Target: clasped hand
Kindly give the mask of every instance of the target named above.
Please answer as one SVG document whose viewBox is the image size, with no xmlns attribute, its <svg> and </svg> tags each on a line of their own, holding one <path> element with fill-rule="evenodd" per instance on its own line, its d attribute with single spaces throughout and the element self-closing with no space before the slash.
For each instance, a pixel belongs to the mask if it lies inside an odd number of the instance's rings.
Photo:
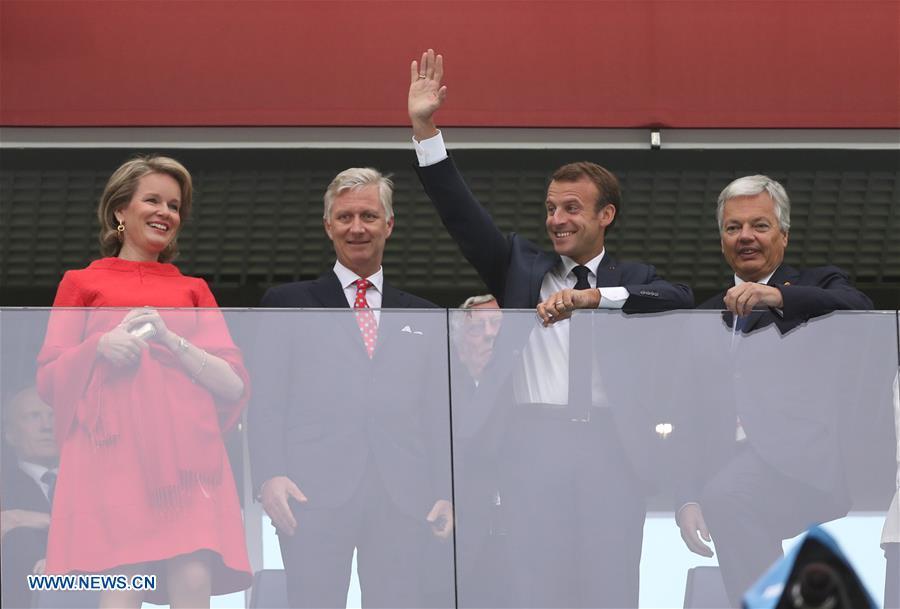
<svg viewBox="0 0 900 609">
<path fill-rule="evenodd" d="M 724 301 L 726 309 L 736 315 L 744 317 L 750 314 L 755 306 L 759 305 L 776 308 L 780 308 L 784 306 L 782 293 L 779 289 L 762 284 L 750 282 L 745 282 L 729 289 L 725 294 Z"/>
<path fill-rule="evenodd" d="M 545 327 L 562 320 L 570 318 L 575 309 L 595 309 L 600 305 L 600 290 L 592 288 L 579 290 L 568 288 L 556 292 L 542 302 L 537 305 L 536 312 Z"/>
<path fill-rule="evenodd" d="M 147 340 L 134 334 L 135 330 L 148 323 L 152 325 L 154 330 L 152 338 L 161 342 L 172 348 L 173 335 L 168 329 L 162 318 L 155 309 L 147 307 L 131 310 L 115 328 L 102 336 L 98 343 L 97 352 L 117 367 L 126 367 L 136 365 L 140 360 L 141 353 L 148 348 Z"/>
</svg>

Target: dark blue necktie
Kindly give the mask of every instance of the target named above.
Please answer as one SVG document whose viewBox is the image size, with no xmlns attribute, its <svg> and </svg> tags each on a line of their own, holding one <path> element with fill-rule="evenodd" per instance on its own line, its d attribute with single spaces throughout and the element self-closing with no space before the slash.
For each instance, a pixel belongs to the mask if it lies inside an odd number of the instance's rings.
<svg viewBox="0 0 900 609">
<path fill-rule="evenodd" d="M 580 290 L 584 289 L 588 289 L 591 287 L 588 279 L 590 271 L 588 268 L 582 265 L 575 266 L 572 271 L 575 275 L 577 279 L 574 289 Z"/>
</svg>

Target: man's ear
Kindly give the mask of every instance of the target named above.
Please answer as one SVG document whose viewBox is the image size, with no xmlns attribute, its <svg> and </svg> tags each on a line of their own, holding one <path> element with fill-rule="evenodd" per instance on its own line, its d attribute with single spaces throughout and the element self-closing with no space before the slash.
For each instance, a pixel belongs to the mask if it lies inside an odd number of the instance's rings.
<svg viewBox="0 0 900 609">
<path fill-rule="evenodd" d="M 390 237 L 392 233 L 394 225 L 394 217 L 392 216 L 391 218 L 387 220 L 387 224 L 388 230 L 387 229 L 386 239 Z"/>
<path fill-rule="evenodd" d="M 607 203 L 599 210 L 598 214 L 600 221 L 601 225 L 605 228 L 609 226 L 613 221 L 615 217 L 617 209 L 615 205 Z"/>
<path fill-rule="evenodd" d="M 330 223 L 328 219 L 323 217 L 323 226 L 326 233 L 329 239 L 333 241 L 333 235 L 332 237 L 331 227 Z"/>
</svg>

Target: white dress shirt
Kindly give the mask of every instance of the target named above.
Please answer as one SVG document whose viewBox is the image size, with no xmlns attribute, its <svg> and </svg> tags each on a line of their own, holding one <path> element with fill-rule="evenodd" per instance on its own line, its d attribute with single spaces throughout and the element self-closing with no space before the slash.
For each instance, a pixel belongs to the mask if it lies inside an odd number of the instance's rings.
<svg viewBox="0 0 900 609">
<path fill-rule="evenodd" d="M 522 364 L 514 380 L 515 397 L 518 403 L 536 403 L 566 405 L 568 401 L 569 367 L 569 319 L 551 324 L 547 329 L 539 324 L 533 331 L 523 354 Z M 540 292 L 541 301 L 545 300 L 558 291 L 575 286 L 577 279 L 572 271 L 578 264 L 570 258 L 562 255 L 560 263 L 544 276 Z M 412 138 L 420 166 L 425 167 L 442 161 L 448 157 L 442 135 L 439 130 L 436 136 L 420 141 Z M 600 302 L 598 308 L 621 309 L 629 297 L 626 287 L 616 286 L 600 288 Z M 584 265 L 589 269 L 589 283 L 596 288 L 596 272 L 605 252 L 605 247 L 598 255 Z M 605 397 L 599 378 L 593 374 L 593 404 L 605 405 Z"/>
<path fill-rule="evenodd" d="M 380 309 L 382 304 L 383 288 L 383 267 L 379 267 L 377 272 L 367 278 L 362 278 L 346 267 L 337 260 L 333 269 L 341 285 L 350 308 L 353 309 L 356 298 L 357 288 L 356 281 L 360 279 L 367 279 L 372 285 L 366 290 L 366 300 L 371 310 L 372 308 L 376 321 L 377 325 L 380 321 Z"/>
<path fill-rule="evenodd" d="M 536 403 L 564 405 L 568 404 L 569 377 L 569 344 L 570 320 L 566 319 L 544 327 L 538 321 L 523 352 L 522 364 L 514 378 L 514 390 L 517 403 Z M 573 270 L 578 264 L 570 258 L 562 256 L 560 262 L 543 277 L 540 293 L 541 300 L 545 300 L 562 289 L 573 288 L 577 280 Z M 628 297 L 627 289 L 623 287 L 603 288 L 601 292 L 600 308 L 621 309 Z M 596 286 L 596 270 L 605 253 L 605 247 L 598 256 L 584 264 L 589 270 L 588 281 L 592 286 Z M 605 405 L 605 395 L 597 375 L 593 375 L 593 404 Z M 590 364 L 584 363 L 584 369 L 587 373 L 591 368 Z"/>
<path fill-rule="evenodd" d="M 42 478 L 46 472 L 51 471 L 55 474 L 57 474 L 57 468 L 49 468 L 45 466 L 25 461 L 19 461 L 18 464 L 20 469 L 28 476 L 35 481 L 42 491 L 45 497 L 49 500 L 49 485 L 42 481 Z"/>
</svg>

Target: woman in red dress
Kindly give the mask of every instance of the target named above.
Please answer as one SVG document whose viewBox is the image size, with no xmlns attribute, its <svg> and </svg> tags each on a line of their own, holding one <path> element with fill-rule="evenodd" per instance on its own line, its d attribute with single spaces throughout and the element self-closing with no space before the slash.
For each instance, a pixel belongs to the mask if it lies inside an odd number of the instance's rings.
<svg viewBox="0 0 900 609">
<path fill-rule="evenodd" d="M 54 309 L 39 359 L 38 389 L 55 411 L 55 433 L 62 449 L 47 551 L 47 573 L 156 574 L 156 591 L 122 590 L 102 592 L 101 607 L 140 607 L 143 600 L 171 603 L 175 607 L 209 607 L 210 596 L 246 589 L 252 582 L 237 494 L 221 435 L 237 421 L 250 392 L 247 373 L 207 284 L 202 279 L 184 276 L 169 261 L 176 257 L 178 231 L 191 210 L 192 179 L 181 163 L 167 157 L 142 157 L 126 162 L 109 178 L 98 209 L 102 258 L 79 270 L 66 272 L 59 286 L 53 307 L 79 307 L 72 310 Z"/>
</svg>

